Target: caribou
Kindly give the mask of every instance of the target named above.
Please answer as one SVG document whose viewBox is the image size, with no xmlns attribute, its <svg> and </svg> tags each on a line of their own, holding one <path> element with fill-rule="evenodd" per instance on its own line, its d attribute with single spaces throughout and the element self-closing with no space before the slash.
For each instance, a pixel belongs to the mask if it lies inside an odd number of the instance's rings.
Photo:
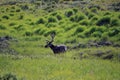
<svg viewBox="0 0 120 80">
<path fill-rule="evenodd" d="M 54 54 L 58 54 L 63 53 L 67 51 L 67 47 L 64 45 L 63 44 L 59 45 L 53 45 L 53 41 L 54 41 L 55 34 L 51 34 L 50 37 L 51 35 L 51 41 L 46 40 L 46 43 L 45 48 L 50 47 Z"/>
</svg>

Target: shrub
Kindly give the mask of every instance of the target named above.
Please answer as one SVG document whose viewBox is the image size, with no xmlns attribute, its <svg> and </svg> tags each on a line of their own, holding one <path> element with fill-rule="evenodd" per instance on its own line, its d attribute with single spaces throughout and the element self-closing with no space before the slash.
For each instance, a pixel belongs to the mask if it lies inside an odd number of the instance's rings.
<svg viewBox="0 0 120 80">
<path fill-rule="evenodd" d="M 19 26 L 13 28 L 18 31 L 24 30 L 24 29 L 23 25 L 17 25 Z"/>
<path fill-rule="evenodd" d="M 5 30 L 6 28 L 4 25 L 0 25 L 0 28 L 1 30 Z"/>
<path fill-rule="evenodd" d="M 2 18 L 7 19 L 9 19 L 9 16 L 5 15 L 3 16 L 2 17 Z"/>
<path fill-rule="evenodd" d="M 77 22 L 82 21 L 80 20 L 86 19 L 86 16 L 84 14 L 80 14 L 75 17 L 76 19 L 77 17 Z"/>
<path fill-rule="evenodd" d="M 50 16 L 48 19 L 49 24 L 51 22 L 57 22 L 57 21 L 56 17 Z"/>
<path fill-rule="evenodd" d="M 96 31 L 98 31 L 102 33 L 108 29 L 104 26 L 100 26 L 102 27 L 96 27 Z"/>
<path fill-rule="evenodd" d="M 95 25 L 97 21 L 99 18 L 98 16 L 95 16 L 90 19 L 90 23 L 88 24 L 92 25 Z"/>
<path fill-rule="evenodd" d="M 58 20 L 62 20 L 62 16 L 58 14 L 57 16 L 56 14 L 56 16 Z"/>
<path fill-rule="evenodd" d="M 23 19 L 25 17 L 22 15 L 20 15 L 18 19 Z"/>
<path fill-rule="evenodd" d="M 37 28 L 39 29 L 35 29 L 34 32 L 35 34 L 42 35 L 47 31 L 45 28 Z"/>
<path fill-rule="evenodd" d="M 91 12 L 96 13 L 97 13 L 97 9 L 98 10 L 96 7 L 92 7 L 94 8 L 91 8 Z"/>
<path fill-rule="evenodd" d="M 85 25 L 85 26 L 89 25 L 89 24 L 88 20 L 82 20 L 81 22 L 80 20 L 80 25 Z"/>
<path fill-rule="evenodd" d="M 93 35 L 91 36 L 96 37 L 101 37 L 102 33 L 99 31 L 97 31 L 91 34 Z"/>
<path fill-rule="evenodd" d="M 51 30 L 47 31 L 44 35 L 45 36 L 47 36 L 51 34 L 51 33 L 55 33 L 56 35 L 56 30 Z"/>
<path fill-rule="evenodd" d="M 89 31 L 91 33 L 95 32 L 96 31 L 96 27 L 94 26 L 90 28 Z"/>
<path fill-rule="evenodd" d="M 9 26 L 13 26 L 17 24 L 13 22 L 9 24 Z"/>
<path fill-rule="evenodd" d="M 26 31 L 24 35 L 27 36 L 32 36 L 34 34 L 30 31 Z"/>
<path fill-rule="evenodd" d="M 109 34 L 109 38 L 110 37 L 114 36 L 120 33 L 120 28 L 114 28 L 110 30 L 108 36 Z"/>
<path fill-rule="evenodd" d="M 8 15 L 13 16 L 15 15 L 11 13 L 11 14 Z"/>
<path fill-rule="evenodd" d="M 18 9 L 17 8 L 16 12 L 20 12 L 22 10 Z"/>
<path fill-rule="evenodd" d="M 84 19 L 86 19 L 86 16 L 82 14 L 78 14 L 70 17 L 70 21 L 74 22 L 78 22 Z"/>
<path fill-rule="evenodd" d="M 74 13 L 72 10 L 69 10 L 65 12 L 65 15 L 68 17 L 72 16 Z"/>
<path fill-rule="evenodd" d="M 74 13 L 77 13 L 78 11 L 78 9 L 74 8 L 73 9 Z"/>
<path fill-rule="evenodd" d="M 78 27 L 77 27 L 74 33 L 75 34 L 77 34 L 82 32 L 86 29 L 85 28 L 84 26 L 80 26 Z"/>
<path fill-rule="evenodd" d="M 11 74 L 11 73 L 7 74 L 6 74 L 3 76 L 1 77 L 0 75 L 0 80 L 17 80 L 16 75 Z"/>
<path fill-rule="evenodd" d="M 88 19 L 90 19 L 96 15 L 93 13 L 89 13 L 88 15 Z"/>
<path fill-rule="evenodd" d="M 111 26 L 119 26 L 120 24 L 119 19 L 112 19 L 111 22 Z"/>
<path fill-rule="evenodd" d="M 49 28 L 51 27 L 55 27 L 59 26 L 55 23 L 49 23 L 45 26 Z"/>
<path fill-rule="evenodd" d="M 96 25 L 101 26 L 106 25 L 110 25 L 111 18 L 109 17 L 111 16 L 106 16 L 102 18 L 97 21 Z"/>
<path fill-rule="evenodd" d="M 44 24 L 46 22 L 44 18 L 40 18 L 36 23 L 37 24 Z"/>
</svg>

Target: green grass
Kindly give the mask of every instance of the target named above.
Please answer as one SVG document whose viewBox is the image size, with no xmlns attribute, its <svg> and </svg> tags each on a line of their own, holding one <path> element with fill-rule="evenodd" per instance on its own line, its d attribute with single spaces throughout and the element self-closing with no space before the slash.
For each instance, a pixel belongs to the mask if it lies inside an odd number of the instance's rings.
<svg viewBox="0 0 120 80">
<path fill-rule="evenodd" d="M 93 47 L 86 47 L 85 49 L 84 44 L 83 46 L 76 49 L 71 49 L 74 47 L 78 46 L 79 42 L 85 44 L 89 42 L 87 41 L 94 41 L 107 40 L 112 42 L 118 45 L 120 44 L 120 27 L 119 29 L 120 23 L 120 16 L 119 12 L 115 11 L 110 11 L 104 6 L 99 6 L 103 3 L 107 4 L 111 4 L 114 0 L 106 1 L 108 0 L 102 0 L 101 2 L 97 2 L 97 0 L 95 0 L 91 3 L 95 4 L 99 4 L 98 5 L 101 9 L 94 7 L 90 9 L 89 8 L 79 9 L 78 7 L 61 9 L 60 7 L 56 9 L 51 12 L 45 11 L 47 10 L 36 9 L 36 5 L 34 4 L 23 3 L 19 3 L 15 5 L 6 5 L 0 6 L 0 37 L 8 35 L 9 36 L 13 38 L 13 40 L 9 41 L 10 46 L 9 47 L 9 48 L 14 50 L 19 54 L 14 55 L 10 55 L 9 52 L 4 53 L 0 51 L 0 78 L 5 75 L 7 74 L 11 74 L 16 75 L 17 79 L 20 80 L 119 80 L 120 78 L 120 62 L 119 64 L 120 58 L 120 48 L 118 47 L 109 46 Z M 45 48 L 46 40 L 50 40 L 51 38 L 49 35 L 52 33 L 56 33 L 56 38 L 55 36 L 54 44 L 64 44 L 68 46 L 69 47 L 68 51 L 64 54 L 56 55 L 55 56 L 50 48 Z M 113 58 L 109 60 L 104 60 L 103 58 L 109 54 L 113 54 Z M 94 56 L 99 52 L 105 53 L 102 56 L 98 57 Z"/>
<path fill-rule="evenodd" d="M 0 64 L 3 63 L 4 60 L 10 64 L 5 64 L 5 66 L 8 66 L 0 69 L 0 71 L 2 75 L 7 73 L 11 73 L 17 76 L 18 79 L 22 79 L 22 78 L 31 80 L 35 79 L 36 80 L 42 79 L 41 80 L 74 80 L 72 79 L 79 80 L 107 80 L 105 79 L 114 80 L 112 79 L 118 80 L 120 79 L 119 74 L 120 76 L 120 71 L 119 73 L 120 67 L 119 69 L 120 64 L 114 62 L 103 60 L 98 60 L 94 59 L 88 60 L 90 59 L 76 60 L 68 58 L 67 59 L 65 55 L 61 56 L 63 57 L 59 56 L 54 56 L 50 55 L 44 56 L 35 56 L 31 57 L 27 56 L 4 56 L 0 55 L 0 59 L 2 57 L 3 60 L 2 60 Z"/>
</svg>

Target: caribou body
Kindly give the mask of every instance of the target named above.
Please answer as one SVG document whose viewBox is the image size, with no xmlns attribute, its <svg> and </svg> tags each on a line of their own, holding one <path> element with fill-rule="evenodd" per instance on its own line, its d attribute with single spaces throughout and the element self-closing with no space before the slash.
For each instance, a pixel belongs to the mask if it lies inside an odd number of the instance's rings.
<svg viewBox="0 0 120 80">
<path fill-rule="evenodd" d="M 48 47 L 50 47 L 54 53 L 54 54 L 65 53 L 63 52 L 67 51 L 67 47 L 64 45 L 53 45 L 52 43 L 55 35 L 51 35 L 52 40 L 51 41 L 47 41 L 47 44 L 45 45 L 46 49 Z"/>
</svg>

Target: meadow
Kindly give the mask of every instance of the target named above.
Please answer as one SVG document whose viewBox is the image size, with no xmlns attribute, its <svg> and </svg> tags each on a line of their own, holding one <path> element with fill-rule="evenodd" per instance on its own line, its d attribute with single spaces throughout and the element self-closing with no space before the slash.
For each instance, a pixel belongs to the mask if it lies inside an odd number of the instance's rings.
<svg viewBox="0 0 120 80">
<path fill-rule="evenodd" d="M 4 0 L 0 5 L 0 80 L 120 80 L 120 23 L 120 11 L 118 7 L 120 2 L 116 0 L 110 0 L 108 3 L 107 0 L 98 1 L 96 0 L 92 1 L 88 4 L 86 0 L 81 0 L 84 1 L 83 5 L 74 5 L 73 7 L 74 0 L 71 0 L 70 3 L 64 3 L 64 0 L 59 3 L 55 0 L 53 0 L 53 3 L 45 2 L 48 6 L 44 7 L 44 8 L 40 6 L 42 0 L 37 0 L 34 2 L 22 2 L 8 1 Z M 50 34 L 56 34 L 53 44 L 57 45 L 60 44 L 65 44 L 68 49 L 66 53 L 55 55 L 50 48 L 45 48 L 46 40 L 51 40 Z M 59 7 L 56 6 L 54 2 L 56 2 Z M 104 6 L 103 2 L 106 4 Z"/>
</svg>

